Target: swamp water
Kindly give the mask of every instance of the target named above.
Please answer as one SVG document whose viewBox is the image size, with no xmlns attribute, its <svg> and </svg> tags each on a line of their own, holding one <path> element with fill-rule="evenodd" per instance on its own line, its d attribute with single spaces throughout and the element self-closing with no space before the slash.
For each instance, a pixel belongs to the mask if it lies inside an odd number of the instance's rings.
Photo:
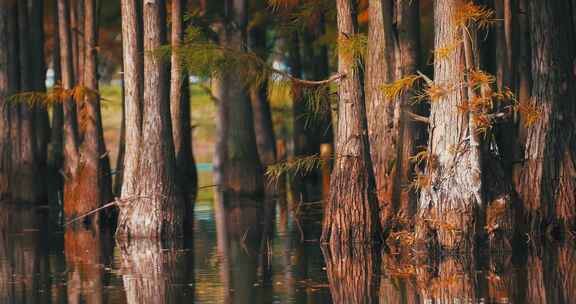
<svg viewBox="0 0 576 304">
<path fill-rule="evenodd" d="M 296 222 L 286 205 L 273 202 L 226 202 L 218 200 L 196 202 L 193 236 L 163 244 L 147 241 L 137 241 L 129 244 L 116 244 L 111 234 L 80 228 L 64 228 L 56 223 L 58 216 L 47 208 L 16 206 L 9 204 L 0 205 L 0 303 L 283 303 L 567 303 L 576 303 L 576 249 L 569 244 L 551 244 L 541 248 L 527 248 L 520 253 L 492 255 L 442 257 L 435 260 L 406 261 L 406 256 L 368 248 L 343 251 L 322 247 L 313 238 L 318 235 L 318 225 Z M 264 212 L 272 212 L 275 220 L 269 224 L 263 223 Z M 274 207 L 266 211 L 259 207 L 264 204 Z"/>
</svg>

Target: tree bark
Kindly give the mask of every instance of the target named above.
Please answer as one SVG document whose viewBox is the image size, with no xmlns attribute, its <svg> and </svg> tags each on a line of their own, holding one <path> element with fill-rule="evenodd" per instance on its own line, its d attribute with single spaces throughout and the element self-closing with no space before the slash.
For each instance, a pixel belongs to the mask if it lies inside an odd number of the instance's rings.
<svg viewBox="0 0 576 304">
<path fill-rule="evenodd" d="M 570 8 L 567 1 L 530 1 L 530 24 L 533 81 L 531 106 L 535 107 L 539 118 L 528 130 L 524 153 L 524 160 L 518 189 L 526 213 L 532 222 L 531 230 L 537 230 L 540 223 L 559 225 L 569 229 L 575 229 L 576 207 L 576 137 L 576 91 L 570 84 L 576 81 L 573 68 L 576 51 L 574 34 L 570 22 Z"/>
<path fill-rule="evenodd" d="M 425 144 L 425 125 L 412 119 L 408 112 L 419 114 L 424 113 L 422 104 L 415 104 L 412 99 L 413 94 L 405 94 L 400 97 L 399 104 L 400 110 L 398 126 L 399 138 L 397 144 L 397 153 L 396 160 L 397 166 L 394 186 L 392 194 L 393 202 L 397 201 L 396 222 L 407 227 L 413 222 L 418 198 L 417 192 L 409 187 L 415 175 L 415 165 L 410 159 L 416 152 L 416 147 Z M 395 20 L 398 46 L 395 51 L 395 66 L 397 79 L 416 74 L 420 66 L 420 0 L 395 0 Z"/>
<path fill-rule="evenodd" d="M 49 199 L 51 203 L 56 203 L 60 201 L 63 184 L 63 177 L 61 173 L 63 166 L 63 122 L 64 118 L 63 107 L 62 103 L 55 103 L 52 107 L 52 119 L 50 139 L 50 148 L 48 154 L 48 160 L 50 180 L 48 184 Z M 54 85 L 61 85 L 61 70 L 60 47 L 60 41 L 58 31 L 59 27 L 58 8 L 58 2 L 53 0 L 53 10 L 54 14 L 53 19 L 53 27 L 56 31 L 53 35 L 53 50 L 52 67 L 54 71 Z"/>
<path fill-rule="evenodd" d="M 396 181 L 394 177 L 398 168 L 396 154 L 399 137 L 398 132 L 398 112 L 397 101 L 385 98 L 381 85 L 393 82 L 395 77 L 395 50 L 397 43 L 397 38 L 394 33 L 393 16 L 393 2 L 386 0 L 370 0 L 368 9 L 369 19 L 368 40 L 366 64 L 365 84 L 366 104 L 372 163 L 375 177 L 380 213 L 380 223 L 385 230 L 391 228 L 394 215 L 394 204 L 392 196 Z"/>
<path fill-rule="evenodd" d="M 222 95 L 219 99 L 217 122 L 217 142 L 216 149 L 218 153 L 215 170 L 219 171 L 216 182 L 223 191 L 243 195 L 261 195 L 263 191 L 263 169 L 259 159 L 253 121 L 253 114 L 249 96 L 247 91 L 238 75 L 228 75 L 221 75 L 219 82 Z M 228 18 L 234 22 L 235 26 L 226 26 L 219 37 L 221 45 L 238 50 L 243 50 L 246 42 L 246 0 L 233 0 L 230 6 Z"/>
<path fill-rule="evenodd" d="M 161 58 L 149 54 L 159 48 L 166 40 L 164 21 L 166 6 L 162 3 L 144 0 L 143 10 L 144 62 L 144 90 L 141 144 L 146 143 L 146 147 L 139 146 L 140 159 L 134 172 L 125 171 L 125 183 L 130 179 L 137 180 L 133 187 L 122 187 L 132 191 L 133 198 L 123 196 L 122 198 L 131 201 L 121 207 L 117 234 L 121 238 L 149 237 L 156 238 L 174 236 L 182 233 L 182 223 L 184 211 L 183 197 L 177 180 L 175 155 L 170 117 L 170 109 L 167 82 L 168 72 L 162 62 Z M 127 117 L 133 114 L 127 110 Z M 123 15 L 129 12 L 123 10 Z M 129 70 L 126 66 L 125 73 Z"/>
<path fill-rule="evenodd" d="M 33 84 L 33 91 L 38 92 L 45 92 L 46 88 L 45 84 L 46 78 L 46 68 L 44 48 L 44 1 L 40 0 L 31 0 L 29 3 L 30 21 L 31 55 L 31 60 Z M 50 128 L 47 108 L 43 106 L 34 106 L 34 124 L 36 136 L 36 153 L 42 176 L 46 176 L 47 172 L 47 147 L 50 137 Z M 41 182 L 41 194 L 43 201 L 47 196 L 47 190 L 45 185 Z"/>
<path fill-rule="evenodd" d="M 442 91 L 440 98 L 431 102 L 431 107 L 426 177 L 430 182 L 422 186 L 416 228 L 416 239 L 429 243 L 432 231 L 434 231 L 441 246 L 449 250 L 469 249 L 473 247 L 476 234 L 482 232 L 477 229 L 480 218 L 477 214 L 483 206 L 482 183 L 482 173 L 480 165 L 479 145 L 476 131 L 471 124 L 471 113 L 459 111 L 457 107 L 467 99 L 465 89 L 461 89 L 458 84 L 465 83 L 465 44 L 471 44 L 468 38 L 462 35 L 464 29 L 457 25 L 454 17 L 461 0 L 437 0 L 434 9 L 435 33 L 435 49 L 453 46 L 447 58 L 436 57 L 434 63 L 434 82 Z M 464 38 L 464 43 L 457 43 L 453 48 L 454 42 Z"/>
<path fill-rule="evenodd" d="M 9 7 L 7 3 L 1 3 L 0 6 L 0 201 L 6 199 L 10 193 L 10 177 L 11 167 L 10 158 L 11 154 L 10 131 L 10 109 L 7 105 L 7 97 L 11 94 L 10 90 L 9 71 L 8 67 L 10 59 L 9 42 Z"/>
<path fill-rule="evenodd" d="M 170 107 L 173 136 L 176 156 L 176 163 L 181 181 L 182 190 L 189 201 L 186 202 L 186 207 L 192 204 L 197 192 L 197 174 L 192 147 L 192 134 L 190 118 L 190 105 L 189 82 L 188 75 L 183 69 L 181 56 L 177 51 L 173 51 L 171 58 Z M 172 20 L 171 37 L 171 42 L 172 48 L 177 49 L 182 43 L 184 32 L 183 20 L 186 7 L 186 0 L 173 0 L 171 6 L 171 16 Z"/>
<path fill-rule="evenodd" d="M 121 2 L 122 14 L 123 67 L 124 95 L 125 146 L 125 155 L 122 179 L 123 180 L 121 197 L 125 199 L 137 195 L 136 190 L 136 184 L 138 177 L 138 166 L 140 154 L 140 149 L 142 129 L 142 116 L 143 108 L 142 104 L 143 96 L 143 57 L 142 59 L 143 48 L 141 18 L 141 11 L 137 0 L 125 0 Z"/>
<path fill-rule="evenodd" d="M 276 142 L 272 119 L 270 104 L 268 97 L 268 82 L 264 81 L 261 85 L 250 87 L 250 93 L 251 105 L 253 110 L 254 126 L 258 151 L 262 165 L 267 166 L 274 164 L 276 161 Z M 261 59 L 266 60 L 266 29 L 262 26 L 256 26 L 249 30 L 249 44 L 250 50 L 257 54 Z"/>
<path fill-rule="evenodd" d="M 40 167 L 37 155 L 36 144 L 36 134 L 34 126 L 34 107 L 27 104 L 21 104 L 17 106 L 18 108 L 18 142 L 13 144 L 17 146 L 17 151 L 12 151 L 13 155 L 12 166 L 13 166 L 11 179 L 16 182 L 12 184 L 12 198 L 17 201 L 38 202 L 42 199 Z M 33 79 L 31 61 L 31 46 L 29 38 L 29 22 L 27 1 L 19 1 L 17 5 L 18 35 L 18 59 L 20 80 L 19 81 L 19 90 L 22 92 L 28 92 L 33 90 Z"/>
<path fill-rule="evenodd" d="M 341 80 L 338 88 L 339 102 L 338 124 L 336 140 L 336 158 L 331 178 L 330 195 L 324 214 L 322 241 L 329 241 L 333 245 L 360 242 L 373 242 L 379 234 L 377 201 L 374 195 L 375 188 L 370 153 L 370 145 L 368 141 L 365 101 L 362 91 L 361 72 L 345 55 L 339 52 L 338 57 L 338 72 L 347 76 Z M 356 22 L 356 1 L 338 0 L 337 5 L 338 35 L 340 43 L 346 43 L 348 38 L 358 33 L 358 28 Z"/>
</svg>

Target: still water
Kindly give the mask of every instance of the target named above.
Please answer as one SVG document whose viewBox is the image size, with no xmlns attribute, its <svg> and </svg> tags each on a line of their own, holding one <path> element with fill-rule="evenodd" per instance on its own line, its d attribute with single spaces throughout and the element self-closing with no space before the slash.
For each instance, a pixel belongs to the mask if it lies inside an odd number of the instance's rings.
<svg viewBox="0 0 576 304">
<path fill-rule="evenodd" d="M 313 221 L 296 221 L 291 206 L 271 200 L 264 202 L 230 202 L 217 197 L 214 201 L 201 201 L 196 204 L 193 237 L 166 243 L 138 241 L 127 244 L 117 244 L 109 233 L 82 228 L 64 228 L 58 224 L 58 214 L 46 208 L 18 206 L 7 204 L 0 205 L 0 303 L 334 303 L 576 303 L 576 250 L 569 244 L 550 244 L 544 247 L 529 246 L 518 253 L 469 256 L 448 256 L 422 260 L 410 260 L 404 255 L 373 248 L 360 248 L 350 251 L 322 248 L 316 240 L 319 226 Z M 270 223 L 263 222 L 262 218 L 275 218 Z"/>
</svg>

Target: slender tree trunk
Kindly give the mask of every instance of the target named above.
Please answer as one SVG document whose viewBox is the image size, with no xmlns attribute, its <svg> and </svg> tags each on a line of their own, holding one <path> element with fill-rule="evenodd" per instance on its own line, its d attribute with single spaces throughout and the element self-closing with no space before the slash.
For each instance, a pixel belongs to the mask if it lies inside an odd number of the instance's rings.
<svg viewBox="0 0 576 304">
<path fill-rule="evenodd" d="M 391 228 L 394 214 L 394 204 L 392 196 L 396 182 L 394 178 L 397 168 L 396 152 L 399 138 L 397 118 L 399 114 L 396 100 L 390 100 L 385 97 L 381 88 L 384 84 L 393 82 L 395 77 L 395 50 L 397 43 L 393 25 L 393 2 L 386 0 L 370 0 L 369 5 L 369 15 L 368 48 L 367 52 L 365 81 L 366 105 L 371 152 L 380 212 L 380 223 L 385 230 Z"/>
<path fill-rule="evenodd" d="M 218 159 L 215 170 L 219 171 L 217 183 L 222 190 L 239 195 L 261 195 L 263 191 L 263 169 L 259 159 L 253 121 L 253 114 L 248 93 L 238 75 L 223 75 L 219 81 L 223 94 L 219 102 L 219 112 L 217 120 L 217 147 Z M 244 50 L 246 39 L 246 0 L 233 0 L 229 10 L 230 14 L 229 18 L 235 22 L 235 26 L 226 27 L 220 36 L 220 42 L 223 46 L 238 50 Z"/>
<path fill-rule="evenodd" d="M 111 191 L 111 185 L 110 166 L 103 135 L 102 119 L 100 109 L 100 101 L 99 96 L 86 96 L 83 102 L 84 105 L 82 121 L 84 134 L 82 143 L 80 147 L 80 152 L 82 156 L 82 163 L 77 176 L 76 175 L 78 186 L 75 190 L 82 194 L 82 200 L 85 201 L 83 209 L 92 210 L 110 201 L 112 196 Z M 89 90 L 98 92 L 97 65 L 97 32 L 95 10 L 95 0 L 84 0 L 84 17 L 85 25 L 83 49 L 85 51 L 83 63 L 84 81 L 84 86 Z"/>
<path fill-rule="evenodd" d="M 347 75 L 340 82 L 338 92 L 339 98 L 337 138 L 336 145 L 336 158 L 331 178 L 330 196 L 325 211 L 322 237 L 322 241 L 329 241 L 333 247 L 341 244 L 359 242 L 373 242 L 379 234 L 377 201 L 375 196 L 374 179 L 370 155 L 370 145 L 368 141 L 366 111 L 361 80 L 361 72 L 347 56 L 340 52 L 338 59 L 338 72 Z M 356 21 L 356 1 L 344 0 L 337 0 L 339 43 L 346 43 L 350 38 L 358 33 Z"/>
<path fill-rule="evenodd" d="M 61 103 L 55 103 L 52 107 L 52 119 L 50 139 L 50 147 L 48 155 L 49 172 L 50 180 L 48 184 L 49 190 L 48 189 L 50 202 L 54 203 L 59 201 L 61 197 L 61 193 L 63 186 L 63 177 L 60 170 L 63 168 L 63 119 L 64 121 L 63 107 Z M 53 10 L 54 14 L 53 19 L 53 28 L 56 30 L 53 36 L 54 42 L 52 65 L 54 72 L 54 86 L 61 85 L 61 76 L 60 41 L 58 31 L 59 27 L 58 8 L 58 2 L 53 0 Z"/>
<path fill-rule="evenodd" d="M 113 192 L 115 196 L 120 196 L 122 192 L 122 188 L 124 172 L 124 168 L 126 149 L 126 121 L 125 100 L 126 96 L 125 87 L 124 73 L 122 72 L 122 81 L 121 85 L 122 97 L 122 107 L 121 105 L 122 117 L 120 131 L 120 137 L 118 145 L 118 149 L 117 160 L 115 170 L 115 176 L 114 181 Z"/>
<path fill-rule="evenodd" d="M 190 105 L 189 82 L 188 75 L 182 68 L 183 63 L 180 55 L 177 51 L 172 53 L 171 60 L 171 67 L 170 108 L 173 130 L 172 130 L 176 156 L 176 163 L 181 181 L 182 189 L 186 196 L 190 201 L 185 202 L 187 207 L 192 204 L 197 191 L 197 173 L 192 148 L 192 134 L 190 118 Z M 173 0 L 171 6 L 171 16 L 172 20 L 171 39 L 171 44 L 174 49 L 178 48 L 182 42 L 184 30 L 183 21 L 186 4 L 186 0 Z M 189 215 L 190 211 L 185 213 Z"/>
<path fill-rule="evenodd" d="M 40 0 L 29 0 L 30 21 L 31 55 L 31 63 L 33 71 L 33 91 L 38 92 L 45 92 L 46 68 L 44 49 L 44 1 Z M 42 177 L 47 175 L 47 146 L 49 141 L 50 131 L 48 112 L 45 106 L 36 106 L 34 109 L 34 124 L 36 136 L 36 153 Z M 47 196 L 47 187 L 41 182 L 41 194 L 43 201 Z"/>
<path fill-rule="evenodd" d="M 0 202 L 10 195 L 10 175 L 11 169 L 10 156 L 11 152 L 10 139 L 10 109 L 7 105 L 7 97 L 11 94 L 9 85 L 10 83 L 9 78 L 10 76 L 8 67 L 10 59 L 9 42 L 9 5 L 6 3 L 1 3 L 0 6 Z"/>
<path fill-rule="evenodd" d="M 146 143 L 145 147 L 139 146 L 140 159 L 134 172 L 125 172 L 125 184 L 129 179 L 136 180 L 135 187 L 122 187 L 132 191 L 134 197 L 125 197 L 123 192 L 123 199 L 129 199 L 130 203 L 124 205 L 121 209 L 117 234 L 120 238 L 143 237 L 159 238 L 163 236 L 172 236 L 181 234 L 184 209 L 182 193 L 179 188 L 176 171 L 176 164 L 170 117 L 168 89 L 166 81 L 168 74 L 160 58 L 156 56 L 144 55 L 144 90 L 141 143 Z M 145 1 L 143 5 L 143 19 L 144 53 L 148 54 L 159 48 L 166 40 L 164 21 L 165 15 L 165 5 L 157 2 Z M 127 76 L 128 66 L 125 70 L 126 79 L 133 76 Z M 127 110 L 127 117 L 133 114 Z M 131 44 L 134 40 L 125 42 Z M 128 13 L 127 9 L 123 15 Z"/>
<path fill-rule="evenodd" d="M 14 160 L 13 159 L 12 181 L 19 181 L 12 184 L 13 199 L 18 201 L 37 202 L 41 199 L 40 169 L 37 155 L 36 144 L 36 134 L 34 126 L 34 107 L 27 104 L 19 104 L 18 154 L 13 154 Z M 29 38 L 29 22 L 27 1 L 18 1 L 18 31 L 19 37 L 18 41 L 19 45 L 18 56 L 20 78 L 19 89 L 23 92 L 28 92 L 34 89 L 33 84 L 31 44 Z"/>
<path fill-rule="evenodd" d="M 530 1 L 530 26 L 532 58 L 532 74 L 534 78 L 530 106 L 535 108 L 538 114 L 537 121 L 528 129 L 526 143 L 524 149 L 524 161 L 518 190 L 523 201 L 525 211 L 533 223 L 532 230 L 538 230 L 537 224 L 543 220 L 546 224 L 564 225 L 569 229 L 574 229 L 576 217 L 576 145 L 576 92 L 572 85 L 576 79 L 574 72 L 575 37 L 570 22 L 570 7 L 568 1 Z"/>
<path fill-rule="evenodd" d="M 125 134 L 125 154 L 123 176 L 122 192 L 121 196 L 125 199 L 137 195 L 136 188 L 136 184 L 138 177 L 138 166 L 140 155 L 140 149 L 142 129 L 142 116 L 143 108 L 142 104 L 143 96 L 143 60 L 142 55 L 143 49 L 141 19 L 141 11 L 137 0 L 122 0 L 122 30 L 123 52 L 124 106 Z"/>
<path fill-rule="evenodd" d="M 268 97 L 268 82 L 266 80 L 258 86 L 254 86 L 250 88 L 250 93 L 251 105 L 253 110 L 254 126 L 258 151 L 262 165 L 267 166 L 274 164 L 276 161 L 276 142 L 271 113 L 270 104 Z M 267 55 L 266 36 L 266 28 L 262 25 L 252 26 L 248 33 L 248 43 L 250 50 L 257 54 L 262 60 L 266 60 Z"/>
<path fill-rule="evenodd" d="M 398 204 L 396 211 L 397 223 L 405 225 L 413 221 L 416 210 L 418 196 L 415 190 L 408 186 L 414 178 L 414 164 L 410 159 L 416 152 L 416 147 L 425 144 L 425 125 L 410 118 L 408 112 L 419 114 L 423 112 L 422 106 L 413 102 L 411 94 L 403 94 L 398 101 L 400 109 L 398 128 L 399 138 L 397 143 L 396 170 L 395 181 L 391 199 Z M 396 79 L 416 74 L 420 66 L 420 10 L 419 0 L 395 0 L 395 20 L 398 46 L 395 51 L 395 57 Z"/>
</svg>

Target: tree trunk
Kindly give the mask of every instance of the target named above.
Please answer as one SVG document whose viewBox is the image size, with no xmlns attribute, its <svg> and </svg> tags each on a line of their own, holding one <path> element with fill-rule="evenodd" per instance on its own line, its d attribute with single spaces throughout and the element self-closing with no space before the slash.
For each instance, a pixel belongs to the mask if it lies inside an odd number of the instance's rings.
<svg viewBox="0 0 576 304">
<path fill-rule="evenodd" d="M 40 0 L 33 0 L 29 2 L 30 20 L 31 58 L 33 85 L 33 91 L 38 92 L 45 92 L 46 69 L 44 49 L 44 1 Z M 48 112 L 45 106 L 36 106 L 34 109 L 34 124 L 36 136 L 36 153 L 40 169 L 41 175 L 45 177 L 47 173 L 47 146 L 49 141 L 50 131 Z M 41 194 L 43 201 L 47 196 L 47 187 L 41 182 Z"/>
<path fill-rule="evenodd" d="M 120 238 L 142 237 L 159 238 L 163 236 L 169 237 L 181 234 L 183 226 L 182 222 L 184 211 L 183 198 L 179 188 L 176 171 L 176 164 L 170 117 L 168 89 L 166 81 L 168 74 L 160 58 L 156 56 L 144 55 L 144 90 L 141 144 L 145 143 L 146 147 L 139 145 L 140 160 L 134 172 L 125 171 L 125 183 L 129 180 L 137 180 L 133 187 L 123 187 L 123 199 L 131 201 L 121 207 L 117 234 Z M 166 40 L 165 25 L 165 5 L 157 2 L 145 1 L 143 8 L 143 19 L 144 53 L 147 54 L 159 48 Z M 133 197 L 124 196 L 124 190 L 131 191 Z M 128 66 L 125 70 L 126 79 L 133 76 L 127 76 Z M 131 8 L 126 1 L 124 9 Z M 127 117 L 134 114 L 126 110 Z M 133 41 L 126 41 L 127 45 L 131 45 Z M 123 15 L 129 12 L 125 10 Z M 129 62 L 125 57 L 125 63 Z"/>
<path fill-rule="evenodd" d="M 253 121 L 253 114 L 248 93 L 238 75 L 221 75 L 220 83 L 223 94 L 220 99 L 217 120 L 217 143 L 216 148 L 218 155 L 215 170 L 219 171 L 218 175 L 221 179 L 216 181 L 222 190 L 240 195 L 261 195 L 263 191 L 263 171 L 258 154 Z M 220 39 L 221 45 L 236 50 L 244 50 L 246 39 L 246 0 L 234 0 L 229 11 L 232 15 L 228 17 L 235 22 L 235 26 L 228 27 L 221 32 Z"/>
<path fill-rule="evenodd" d="M 339 97 L 337 138 L 336 143 L 336 158 L 331 178 L 330 194 L 324 215 L 322 241 L 328 241 L 333 245 L 358 242 L 373 242 L 379 233 L 377 200 L 375 196 L 374 179 L 370 155 L 370 145 L 368 141 L 365 101 L 362 91 L 361 72 L 345 54 L 339 51 L 338 60 L 338 72 L 347 75 L 340 82 L 338 92 Z M 358 30 L 356 22 L 356 2 L 348 0 L 337 0 L 339 43 L 347 43 L 349 38 L 357 34 Z"/>
<path fill-rule="evenodd" d="M 52 121 L 50 139 L 50 148 L 48 153 L 49 175 L 48 189 L 50 202 L 55 203 L 59 202 L 61 198 L 61 193 L 63 186 L 63 177 L 61 173 L 63 166 L 63 119 L 64 121 L 63 107 L 61 103 L 55 103 L 52 107 Z M 60 85 L 62 80 L 61 76 L 60 43 L 58 32 L 59 27 L 58 8 L 58 2 L 53 0 L 53 10 L 54 14 L 53 19 L 53 27 L 56 31 L 53 35 L 54 42 L 52 63 L 52 67 L 54 71 L 54 85 Z"/>
<path fill-rule="evenodd" d="M 186 206 L 191 206 L 196 195 L 198 179 L 192 148 L 192 144 L 190 114 L 190 105 L 189 82 L 188 75 L 182 68 L 183 63 L 179 52 L 172 52 L 171 61 L 171 67 L 170 108 L 173 130 L 173 135 L 176 157 L 176 165 L 180 174 L 182 189 L 187 198 Z M 186 0 L 173 0 L 171 6 L 172 29 L 171 30 L 171 44 L 174 49 L 178 48 L 182 42 L 183 36 L 183 21 L 186 4 Z M 185 213 L 189 215 L 190 211 Z"/>
<path fill-rule="evenodd" d="M 10 60 L 9 41 L 9 5 L 6 3 L 1 3 L 0 6 L 0 201 L 6 199 L 10 193 L 11 151 L 10 132 L 10 108 L 6 105 L 8 96 L 12 93 L 11 91 L 9 78 L 10 76 L 8 66 Z"/>
<path fill-rule="evenodd" d="M 469 42 L 465 41 L 452 49 L 446 59 L 436 56 L 434 63 L 434 82 L 442 91 L 440 98 L 432 101 L 430 119 L 429 140 L 427 153 L 428 157 L 426 172 L 426 177 L 430 182 L 422 185 L 416 229 L 416 238 L 423 241 L 429 240 L 431 233 L 435 231 L 439 244 L 449 250 L 467 249 L 472 248 L 477 231 L 478 219 L 477 214 L 483 204 L 482 189 L 482 172 L 480 166 L 476 129 L 471 128 L 469 113 L 458 111 L 457 107 L 466 100 L 464 89 L 460 89 L 457 85 L 465 82 L 464 76 L 466 63 L 463 44 Z M 454 17 L 461 0 L 437 0 L 434 9 L 435 31 L 435 49 L 448 47 L 463 38 L 463 28 L 457 25 Z"/>
<path fill-rule="evenodd" d="M 36 134 L 34 124 L 34 108 L 27 104 L 20 104 L 18 116 L 18 133 L 17 152 L 13 150 L 13 159 L 12 163 L 13 167 L 11 180 L 18 182 L 12 184 L 12 198 L 17 201 L 35 202 L 39 202 L 42 198 L 41 184 L 40 180 L 41 176 L 36 147 Z M 33 79 L 31 61 L 32 56 L 30 40 L 28 11 L 27 1 L 18 1 L 18 32 L 19 36 L 18 41 L 19 45 L 18 56 L 20 80 L 19 85 L 19 90 L 23 92 L 28 92 L 33 90 Z"/>
<path fill-rule="evenodd" d="M 538 114 L 538 120 L 528 129 L 526 143 L 524 149 L 524 161 L 518 190 L 523 202 L 525 211 L 532 221 L 532 230 L 538 230 L 537 226 L 542 220 L 547 224 L 563 225 L 569 229 L 574 229 L 576 217 L 576 164 L 576 92 L 571 85 L 576 80 L 573 72 L 575 48 L 575 38 L 570 22 L 570 7 L 568 1 L 530 1 L 530 24 L 533 85 L 531 106 L 535 108 Z"/>
<path fill-rule="evenodd" d="M 85 202 L 86 208 L 94 209 L 110 201 L 112 197 L 111 190 L 111 180 L 109 159 L 104 141 L 102 121 L 99 96 L 86 96 L 83 102 L 84 106 L 82 121 L 84 133 L 83 140 L 80 150 L 83 161 L 79 169 L 78 176 L 80 185 L 77 189 Z M 84 17 L 85 25 L 83 49 L 85 53 L 83 57 L 84 85 L 88 90 L 98 92 L 97 65 L 97 37 L 98 29 L 96 25 L 95 6 L 95 0 L 84 0 Z"/>
<path fill-rule="evenodd" d="M 121 109 L 122 113 L 122 117 L 120 129 L 120 138 L 118 144 L 118 151 L 116 165 L 115 170 L 115 174 L 113 190 L 114 195 L 118 197 L 121 196 L 124 172 L 124 168 L 126 149 L 126 116 L 125 105 L 126 93 L 125 86 L 124 73 L 122 72 L 121 88 L 122 96 L 122 104 Z M 121 67 L 123 72 L 123 65 L 122 67 Z"/>
<path fill-rule="evenodd" d="M 125 154 L 122 178 L 123 183 L 121 197 L 124 199 L 137 195 L 136 188 L 136 184 L 138 177 L 138 166 L 140 154 L 140 149 L 142 129 L 142 115 L 143 109 L 142 105 L 143 93 L 143 63 L 142 54 L 143 50 L 141 18 L 141 11 L 137 0 L 122 0 L 122 25 L 123 59 L 124 105 L 125 137 Z"/>
<path fill-rule="evenodd" d="M 400 109 L 398 132 L 397 152 L 396 161 L 397 166 L 394 186 L 392 194 L 392 199 L 398 206 L 396 210 L 396 223 L 405 225 L 413 222 L 418 198 L 417 192 L 408 186 L 414 178 L 414 171 L 415 165 L 410 159 L 416 152 L 416 147 L 425 144 L 425 135 L 424 124 L 411 119 L 407 111 L 418 114 L 423 112 L 422 106 L 413 102 L 411 94 L 403 94 L 398 101 Z M 395 0 L 395 20 L 398 46 L 395 51 L 395 57 L 396 79 L 416 74 L 420 66 L 420 25 L 419 0 Z"/>
<path fill-rule="evenodd" d="M 249 92 L 253 111 L 254 127 L 258 152 L 261 164 L 265 167 L 276 163 L 276 139 L 270 106 L 270 102 L 268 98 L 268 82 L 265 81 L 259 85 L 251 87 Z M 266 61 L 268 56 L 267 41 L 266 37 L 267 29 L 266 24 L 257 24 L 248 29 L 248 48 L 263 60 Z M 256 6 L 253 10 L 265 10 L 264 1 L 259 1 L 253 5 Z"/>
<path fill-rule="evenodd" d="M 391 228 L 394 214 L 394 203 L 392 197 L 396 181 L 394 177 L 398 168 L 396 154 L 399 137 L 398 130 L 398 112 L 397 101 L 386 98 L 381 88 L 383 84 L 394 82 L 395 66 L 394 53 L 397 43 L 393 25 L 393 10 L 392 1 L 384 0 L 370 0 L 369 5 L 369 23 L 365 81 L 366 105 L 371 152 L 380 212 L 380 223 L 385 230 Z"/>
</svg>

